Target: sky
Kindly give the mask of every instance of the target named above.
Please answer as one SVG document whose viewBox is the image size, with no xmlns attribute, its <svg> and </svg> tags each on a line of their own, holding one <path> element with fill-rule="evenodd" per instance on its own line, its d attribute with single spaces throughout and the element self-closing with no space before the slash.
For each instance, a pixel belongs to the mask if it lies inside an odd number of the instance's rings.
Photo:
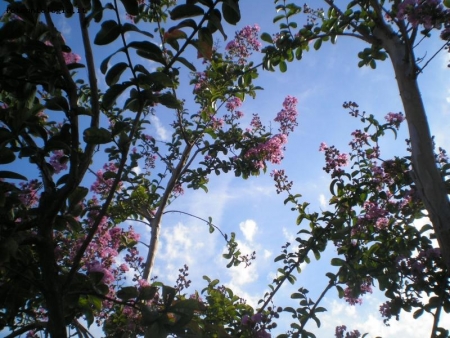
<svg viewBox="0 0 450 338">
<path fill-rule="evenodd" d="M 185 190 L 185 194 L 169 206 L 167 210 L 186 212 L 205 219 L 212 217 L 213 223 L 226 233 L 235 232 L 242 253 L 256 252 L 256 259 L 250 267 L 226 268 L 227 261 L 221 257 L 226 244 L 217 231 L 210 235 L 206 223 L 176 212 L 166 214 L 163 220 L 160 243 L 154 273 L 161 282 L 173 285 L 178 275 L 178 269 L 188 264 L 191 282 L 190 294 L 206 286 L 203 275 L 216 278 L 255 307 L 280 267 L 272 260 L 281 253 L 281 247 L 287 242 L 294 243 L 297 232 L 307 224 L 296 226 L 297 214 L 284 204 L 285 195 L 277 194 L 269 172 L 273 169 L 283 169 L 294 183 L 293 192 L 302 194 L 302 200 L 311 203 L 309 211 L 328 210 L 326 202 L 330 196 L 329 189 L 330 177 L 323 171 L 324 157 L 318 150 L 321 142 L 336 146 L 343 152 L 348 152 L 352 131 L 363 127 L 358 120 L 351 117 L 342 107 L 343 101 L 356 101 L 361 109 L 376 116 L 380 121 L 388 112 L 402 112 L 402 106 L 389 60 L 377 64 L 377 69 L 357 68 L 357 53 L 367 46 L 354 39 L 339 38 L 336 45 L 324 44 L 320 50 L 306 53 L 301 61 L 290 62 L 287 73 L 261 71 L 255 84 L 264 88 L 254 100 L 248 98 L 241 109 L 245 115 L 243 122 L 248 124 L 253 113 L 258 113 L 267 125 L 281 109 L 284 98 L 288 95 L 298 97 L 298 128 L 290 135 L 282 164 L 270 166 L 267 174 L 245 180 L 230 174 L 211 177 L 208 187 L 209 192 Z M 370 337 L 394 338 L 399 336 L 418 337 L 430 336 L 431 318 L 424 315 L 418 321 L 403 312 L 399 323 L 392 319 L 389 326 L 385 326 L 378 309 L 385 300 L 380 293 L 375 292 L 364 296 L 362 305 L 351 306 L 337 297 L 337 292 L 329 291 L 322 304 L 328 311 L 319 316 L 322 323 L 320 329 L 311 321 L 306 328 L 318 337 L 333 337 L 336 325 L 345 325 L 351 330 L 356 329 Z M 430 124 L 437 145 L 450 150 L 449 121 L 450 109 L 449 54 L 444 51 L 434 59 L 420 76 L 419 81 Z M 326 250 L 319 262 L 312 259 L 311 264 L 302 266 L 302 273 L 298 275 L 296 285 L 284 285 L 274 300 L 276 306 L 295 306 L 295 301 L 290 299 L 290 294 L 300 287 L 309 288 L 311 298 L 316 300 L 328 281 L 324 274 L 333 270 L 329 260 L 334 257 L 334 250 Z M 276 13 L 273 1 L 240 0 L 242 19 L 236 26 L 224 25 L 229 38 L 245 25 L 259 24 L 262 32 L 275 33 L 278 27 L 271 22 Z M 168 112 L 157 110 L 148 131 L 160 141 L 168 140 L 171 134 L 170 124 L 174 118 Z M 389 134 L 381 141 L 381 156 L 405 155 L 406 125 L 403 125 L 396 140 Z M 82 49 L 78 38 L 78 24 L 61 16 L 55 16 L 56 23 L 74 52 Z M 440 46 L 439 39 L 430 39 L 420 45 L 416 56 L 430 57 Z M 102 58 L 118 47 L 117 42 L 111 46 L 95 47 L 94 52 L 100 57 L 95 60 L 98 69 Z M 287 315 L 281 317 L 274 335 L 288 331 L 291 317 Z M 149 240 L 148 229 L 136 223 L 135 227 L 140 231 L 144 242 Z M 180 96 L 189 100 L 193 88 L 181 88 Z M 323 1 L 314 0 L 309 5 L 320 7 Z M 99 25 L 92 25 L 91 31 L 93 37 L 98 30 Z M 187 101 L 187 107 L 195 111 L 195 105 Z M 145 246 L 141 246 L 140 251 L 146 256 Z M 94 164 L 98 169 L 103 165 L 100 161 Z M 219 40 L 218 45 L 222 47 L 227 43 Z M 149 62 L 145 65 L 151 68 L 156 66 Z M 105 88 L 104 80 L 99 79 L 101 86 Z M 194 51 L 189 51 L 188 56 L 194 57 Z M 257 61 L 261 55 L 253 55 Z"/>
</svg>

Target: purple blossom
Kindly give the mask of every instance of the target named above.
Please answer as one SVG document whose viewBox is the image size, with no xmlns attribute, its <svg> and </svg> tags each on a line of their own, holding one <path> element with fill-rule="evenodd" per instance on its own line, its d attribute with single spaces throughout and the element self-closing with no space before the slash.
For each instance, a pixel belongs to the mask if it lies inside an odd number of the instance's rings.
<svg viewBox="0 0 450 338">
<path fill-rule="evenodd" d="M 283 153 L 284 147 L 287 142 L 287 136 L 283 134 L 276 134 L 266 142 L 248 150 L 244 157 L 251 158 L 257 160 L 255 166 L 260 169 L 265 167 L 263 163 L 264 161 L 268 161 L 274 164 L 280 164 L 283 157 Z"/>
<path fill-rule="evenodd" d="M 333 172 L 332 176 L 336 176 L 343 170 L 339 169 L 344 166 L 348 165 L 349 161 L 348 155 L 344 153 L 341 154 L 339 150 L 338 150 L 333 146 L 329 147 L 324 143 L 322 142 L 318 151 L 325 152 L 325 157 L 326 165 L 323 169 L 328 173 Z"/>
<path fill-rule="evenodd" d="M 379 310 L 381 314 L 381 316 L 388 319 L 391 318 L 392 314 L 391 309 L 391 304 L 389 301 L 384 303 L 380 306 Z"/>
<path fill-rule="evenodd" d="M 335 337 L 338 338 L 344 338 L 344 334 L 346 330 L 347 329 L 345 325 L 341 325 L 343 326 L 337 326 L 335 329 Z"/>
<path fill-rule="evenodd" d="M 280 123 L 280 127 L 279 130 L 282 134 L 289 135 L 289 132 L 294 131 L 294 128 L 298 125 L 297 121 L 297 117 L 298 113 L 296 108 L 298 102 L 297 98 L 291 96 L 287 96 L 283 103 L 283 109 L 276 115 L 275 121 Z"/>
<path fill-rule="evenodd" d="M 251 56 L 253 51 L 260 51 L 261 43 L 259 42 L 258 35 L 260 28 L 257 24 L 253 26 L 246 26 L 240 31 L 236 32 L 234 40 L 230 41 L 226 46 L 226 50 L 227 50 L 230 58 L 238 58 L 238 64 L 243 65 L 247 62 L 247 59 Z"/>
<path fill-rule="evenodd" d="M 253 130 L 258 130 L 262 128 L 262 124 L 259 115 L 255 114 L 253 114 L 252 121 L 251 119 L 250 126 L 251 126 Z"/>
<path fill-rule="evenodd" d="M 233 98 L 228 99 L 226 104 L 225 106 L 228 111 L 232 112 L 236 110 L 236 108 L 237 108 L 242 106 L 242 100 L 236 97 L 231 97 Z"/>
<path fill-rule="evenodd" d="M 62 170 L 67 170 L 67 158 L 62 150 L 55 150 L 57 151 L 53 151 L 53 155 L 50 158 L 50 165 L 53 167 L 55 174 L 59 174 Z"/>
<path fill-rule="evenodd" d="M 405 119 L 404 115 L 401 113 L 391 113 L 393 112 L 386 114 L 385 118 L 388 123 L 394 125 L 398 130 L 400 125 Z"/>
</svg>

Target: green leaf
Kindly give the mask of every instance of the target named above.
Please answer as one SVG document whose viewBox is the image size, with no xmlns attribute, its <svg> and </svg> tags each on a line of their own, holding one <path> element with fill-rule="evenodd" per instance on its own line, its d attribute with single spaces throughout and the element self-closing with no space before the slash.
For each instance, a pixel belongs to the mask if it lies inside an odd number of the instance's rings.
<svg viewBox="0 0 450 338">
<path fill-rule="evenodd" d="M 416 319 L 420 317 L 424 312 L 424 309 L 420 309 L 416 310 L 413 314 L 413 318 Z"/>
<path fill-rule="evenodd" d="M 114 55 L 120 52 L 122 52 L 126 50 L 123 48 L 121 48 L 103 60 L 100 66 L 100 71 L 101 69 L 102 74 L 104 74 L 106 73 L 109 61 Z"/>
<path fill-rule="evenodd" d="M 119 290 L 116 292 L 117 297 L 123 300 L 127 300 L 136 298 L 139 294 L 139 292 L 136 287 L 132 286 L 127 286 L 129 287 L 123 287 Z"/>
<path fill-rule="evenodd" d="M 334 266 L 343 266 L 346 262 L 343 260 L 339 258 L 333 258 L 331 261 L 331 265 Z"/>
<path fill-rule="evenodd" d="M 146 52 L 155 54 L 160 55 L 162 56 L 162 52 L 159 46 L 148 41 L 133 41 L 128 44 L 128 47 L 134 48 L 138 50 Z"/>
<path fill-rule="evenodd" d="M 115 102 L 118 96 L 124 92 L 131 84 L 130 82 L 126 82 L 126 83 L 119 84 L 115 84 L 108 89 L 104 95 L 102 99 L 102 105 L 104 109 L 108 109 L 112 107 L 112 106 Z"/>
<path fill-rule="evenodd" d="M 284 14 L 280 14 L 282 15 L 278 15 L 274 17 L 273 22 L 274 23 L 275 23 L 280 20 L 286 17 L 285 16 Z"/>
<path fill-rule="evenodd" d="M 134 41 L 130 43 L 129 42 L 128 47 L 129 47 L 137 49 L 137 54 L 142 57 L 158 62 L 162 64 L 165 64 L 165 60 L 162 53 L 161 49 L 156 45 L 148 41 Z"/>
<path fill-rule="evenodd" d="M 10 163 L 14 161 L 16 157 L 14 153 L 11 149 L 3 147 L 4 148 L 0 148 L 0 164 L 6 164 Z"/>
<path fill-rule="evenodd" d="M 271 35 L 267 33 L 262 33 L 261 36 L 261 40 L 269 43 L 273 43 L 273 40 Z"/>
<path fill-rule="evenodd" d="M 158 289 L 157 287 L 151 286 L 144 286 L 139 289 L 139 297 L 137 297 L 141 300 L 149 300 L 153 299 Z"/>
<path fill-rule="evenodd" d="M 212 56 L 213 48 L 213 39 L 211 31 L 206 27 L 202 27 L 198 32 L 198 37 L 199 39 L 196 45 L 196 46 L 200 53 L 205 59 L 210 60 Z"/>
<path fill-rule="evenodd" d="M 121 31 L 121 27 L 113 20 L 108 20 L 104 22 L 103 22 L 101 26 L 101 29 L 97 34 L 94 40 L 94 43 L 98 45 L 105 45 L 110 43 L 114 41 L 119 36 Z"/>
<path fill-rule="evenodd" d="M 154 72 L 150 74 L 149 77 L 154 84 L 161 87 L 166 88 L 168 87 L 171 88 L 174 86 L 172 79 L 166 74 L 162 72 Z"/>
<path fill-rule="evenodd" d="M 172 303 L 176 294 L 176 289 L 172 287 L 166 286 L 168 285 L 164 285 L 162 286 L 163 292 L 163 297 L 164 305 L 167 307 L 169 307 Z"/>
<path fill-rule="evenodd" d="M 279 65 L 280 71 L 283 73 L 287 71 L 287 65 L 285 61 L 281 61 Z"/>
<path fill-rule="evenodd" d="M 172 20 L 176 20 L 203 15 L 204 15 L 204 9 L 196 5 L 190 4 L 181 4 L 183 5 L 176 6 L 170 13 L 170 17 Z"/>
<path fill-rule="evenodd" d="M 88 194 L 89 190 L 88 188 L 79 186 L 72 192 L 68 199 L 69 203 L 69 209 L 70 209 L 75 205 L 81 202 L 85 197 Z"/>
<path fill-rule="evenodd" d="M 128 66 L 129 65 L 123 62 L 119 62 L 121 63 L 116 64 L 112 67 L 110 69 L 106 75 L 105 80 L 108 86 L 111 86 L 115 84 L 119 81 L 120 77 L 124 71 L 125 71 Z"/>
<path fill-rule="evenodd" d="M 322 40 L 321 39 L 317 39 L 314 44 L 313 46 L 315 50 L 321 49 L 320 48 L 322 44 Z"/>
<path fill-rule="evenodd" d="M 214 9 L 214 11 L 212 12 L 208 18 L 208 23 L 207 28 L 213 33 L 217 30 L 219 30 L 223 36 L 224 40 L 227 40 L 227 35 L 226 35 L 221 22 L 222 17 L 220 12 L 218 9 Z"/>
<path fill-rule="evenodd" d="M 146 31 L 143 31 L 138 28 L 133 24 L 129 23 L 124 23 L 122 26 L 122 31 L 123 33 L 131 31 L 138 32 L 150 38 L 154 38 L 154 35 Z"/>
<path fill-rule="evenodd" d="M 105 144 L 111 142 L 112 138 L 111 133 L 107 129 L 103 128 L 90 127 L 85 130 L 83 134 L 83 139 L 86 143 L 93 144 Z"/>
<path fill-rule="evenodd" d="M 190 70 L 194 72 L 196 72 L 196 70 L 195 66 L 184 58 L 183 57 L 179 57 L 175 60 L 181 63 L 185 66 Z"/>
<path fill-rule="evenodd" d="M 68 112 L 69 110 L 69 106 L 67 101 L 64 97 L 60 96 L 57 96 L 50 99 L 47 99 L 46 102 L 45 107 L 50 110 L 57 111 L 61 111 Z"/>
<path fill-rule="evenodd" d="M 27 180 L 27 178 L 26 177 L 14 172 L 8 171 L 0 171 L 0 178 L 14 179 Z"/>
<path fill-rule="evenodd" d="M 180 103 L 172 93 L 167 92 L 158 97 L 158 102 L 167 107 L 168 108 L 174 109 L 178 109 L 182 106 L 181 105 Z"/>
<path fill-rule="evenodd" d="M 240 21 L 241 17 L 238 0 L 224 0 L 222 6 L 222 13 L 225 20 L 230 24 L 235 25 Z"/>
<path fill-rule="evenodd" d="M 444 0 L 443 3 L 445 7 L 450 8 L 450 0 Z"/>
<path fill-rule="evenodd" d="M 139 14 L 139 10 L 138 1 L 136 0 L 121 0 L 121 1 L 125 8 L 127 13 L 135 16 Z"/>
<path fill-rule="evenodd" d="M 177 30 L 181 28 L 188 27 L 195 29 L 197 29 L 197 24 L 195 20 L 191 19 L 187 19 L 180 22 L 175 26 L 172 27 L 168 29 L 168 32 L 173 32 L 171 31 Z"/>
<path fill-rule="evenodd" d="M 158 323 L 160 322 L 155 322 L 149 327 L 145 330 L 144 338 L 166 338 L 168 334 L 168 333 L 163 324 Z"/>
</svg>

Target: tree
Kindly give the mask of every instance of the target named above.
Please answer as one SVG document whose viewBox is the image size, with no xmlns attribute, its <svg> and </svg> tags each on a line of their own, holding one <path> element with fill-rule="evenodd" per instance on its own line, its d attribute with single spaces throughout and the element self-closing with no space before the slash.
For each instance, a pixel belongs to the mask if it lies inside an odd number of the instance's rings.
<svg viewBox="0 0 450 338">
<path fill-rule="evenodd" d="M 450 206 L 447 194 L 447 188 L 435 163 L 433 150 L 434 146 L 429 129 L 426 113 L 419 89 L 418 80 L 419 75 L 439 51 L 448 47 L 449 41 L 448 26 L 450 11 L 439 1 L 416 0 L 412 1 L 350 1 L 344 10 L 332 0 L 324 0 L 327 10 L 315 10 L 307 6 L 302 10 L 310 16 L 307 23 L 296 32 L 297 23 L 292 21 L 293 17 L 302 11 L 301 7 L 283 0 L 277 2 L 277 10 L 283 12 L 273 22 L 284 20 L 280 25 L 281 30 L 275 41 L 267 33 L 264 38 L 273 45 L 265 48 L 266 56 L 263 67 L 270 69 L 279 65 L 281 71 L 286 71 L 286 61 L 292 61 L 295 57 L 300 60 L 304 50 L 309 50 L 309 42 L 314 41 L 314 49 L 319 49 L 324 41 L 336 42 L 338 36 L 348 36 L 357 38 L 371 45 L 358 54 L 360 67 L 367 65 L 375 69 L 377 60 L 385 60 L 388 56 L 392 63 L 404 108 L 410 136 L 412 155 L 412 167 L 411 174 L 426 207 L 440 245 L 446 265 L 450 268 Z M 424 39 L 430 36 L 433 30 L 441 31 L 441 37 L 444 41 L 442 47 L 421 67 L 420 62 L 424 61 L 415 56 L 414 49 Z M 450 6 L 449 2 L 444 2 L 446 7 Z M 417 41 L 421 35 L 421 40 Z"/>
<path fill-rule="evenodd" d="M 225 34 L 222 21 L 235 25 L 241 19 L 238 0 L 189 2 L 178 6 L 175 1 L 142 2 L 124 0 L 103 5 L 100 1 L 67 2 L 54 1 L 44 6 L 38 1 L 24 2 L 10 1 L 0 29 L 2 76 L 1 82 L 1 164 L 25 165 L 31 167 L 31 174 L 26 176 L 11 170 L 1 170 L 1 245 L 2 255 L 0 297 L 2 305 L 1 327 L 12 329 L 11 338 L 26 332 L 44 331 L 52 337 L 66 337 L 68 328 L 85 337 L 90 333 L 77 320 L 83 315 L 89 326 L 96 320 L 104 325 L 105 332 L 112 337 L 127 334 L 164 335 L 170 332 L 182 332 L 200 308 L 200 301 L 176 297 L 176 289 L 160 284 L 161 296 L 150 282 L 162 219 L 167 205 L 183 193 L 183 188 L 207 189 L 208 175 L 231 171 L 245 178 L 266 169 L 266 162 L 279 162 L 290 129 L 295 122 L 296 99 L 288 97 L 284 104 L 294 121 L 279 118 L 280 132 L 274 135 L 265 128 L 256 115 L 247 130 L 241 128 L 239 107 L 247 96 L 254 97 L 257 88 L 251 83 L 258 73 L 246 59 L 253 49 L 258 49 L 255 38 L 257 28 L 238 34 L 226 53 L 220 53 L 213 48 L 213 33 Z M 55 15 L 65 15 L 66 20 L 79 20 L 85 65 L 80 63 L 82 57 L 72 52 L 54 23 Z M 173 133 L 170 141 L 158 140 L 144 132 L 149 118 L 160 110 L 174 112 Z M 108 88 L 103 93 L 98 86 L 91 27 L 96 30 L 94 45 L 105 46 L 119 39 L 121 46 L 101 62 L 100 69 Z M 176 93 L 181 80 L 179 65 L 194 73 L 190 81 L 198 111 L 189 113 Z M 140 258 L 137 249 L 139 236 L 133 228 L 125 229 L 119 225 L 130 219 L 145 222 L 152 230 L 147 259 Z M 229 250 L 230 266 L 246 260 L 237 249 L 233 235 L 224 235 Z M 196 72 L 195 65 L 182 56 L 188 47 L 194 47 L 204 63 L 204 72 Z M 95 170 L 96 160 L 101 151 L 109 155 L 103 170 Z M 125 284 L 125 272 L 132 268 L 136 272 L 132 285 Z M 156 64 L 156 71 L 149 71 L 136 57 Z M 125 251 L 124 264 L 117 266 L 116 257 Z M 95 181 L 88 190 L 88 172 L 95 174 Z M 135 25 L 139 22 L 147 22 L 150 28 L 144 31 Z M 120 97 L 126 98 L 123 108 L 116 106 Z M 77 70 L 85 67 L 87 71 L 87 80 Z M 144 165 L 144 173 L 135 172 L 138 165 Z M 132 23 L 122 21 L 124 12 Z M 216 229 L 209 218 L 210 232 Z M 120 325 L 124 319 L 130 326 Z M 173 27 L 166 23 L 170 17 Z"/>
</svg>

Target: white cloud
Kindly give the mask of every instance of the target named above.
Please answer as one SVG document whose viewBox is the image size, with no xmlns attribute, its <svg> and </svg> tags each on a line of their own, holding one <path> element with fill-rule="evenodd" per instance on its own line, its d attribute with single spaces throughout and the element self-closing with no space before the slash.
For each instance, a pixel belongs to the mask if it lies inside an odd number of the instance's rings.
<svg viewBox="0 0 450 338">
<path fill-rule="evenodd" d="M 295 242 L 295 238 L 296 238 L 294 234 L 289 232 L 286 227 L 283 227 L 282 231 L 284 236 L 287 240 L 289 243 L 293 244 Z"/>
<path fill-rule="evenodd" d="M 136 173 L 138 176 L 142 171 L 142 170 L 139 165 L 138 166 L 133 168 L 132 171 Z"/>
<path fill-rule="evenodd" d="M 240 223 L 239 225 L 241 230 L 245 237 L 247 241 L 252 242 L 255 234 L 258 229 L 258 227 L 255 221 L 250 219 Z"/>
<path fill-rule="evenodd" d="M 272 252 L 266 249 L 264 249 L 264 256 L 263 254 L 264 259 L 267 259 L 271 257 L 272 256 Z"/>
<path fill-rule="evenodd" d="M 322 209 L 326 209 L 328 207 L 327 202 L 327 201 L 324 194 L 320 194 L 319 199 L 320 206 Z"/>
<path fill-rule="evenodd" d="M 59 20 L 58 25 L 60 27 L 60 31 L 66 40 L 67 41 L 71 33 L 72 29 L 71 25 L 70 25 L 68 20 L 62 15 L 61 14 L 61 19 Z"/>
<path fill-rule="evenodd" d="M 155 115 L 150 116 L 150 118 L 152 124 L 156 131 L 156 133 L 159 139 L 163 140 L 161 141 L 166 141 L 169 139 L 168 132 L 164 126 L 162 125 L 160 119 Z"/>
</svg>

